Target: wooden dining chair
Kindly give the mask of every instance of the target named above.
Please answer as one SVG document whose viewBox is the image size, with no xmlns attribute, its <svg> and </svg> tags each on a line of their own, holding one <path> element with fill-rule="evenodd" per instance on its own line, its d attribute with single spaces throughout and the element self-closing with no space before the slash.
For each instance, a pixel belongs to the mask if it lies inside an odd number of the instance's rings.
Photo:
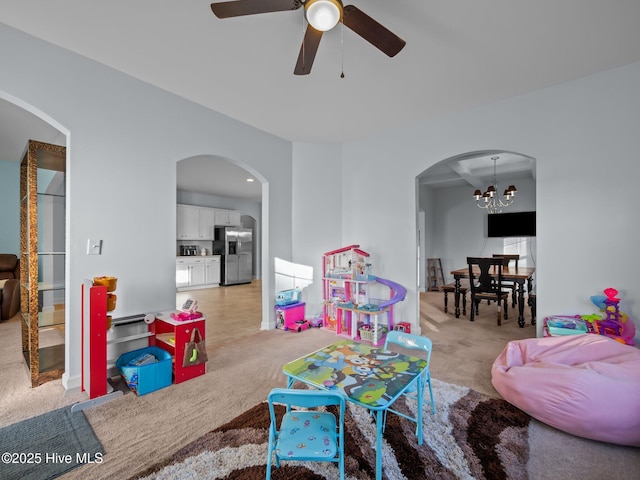
<svg viewBox="0 0 640 480">
<path fill-rule="evenodd" d="M 460 280 L 459 294 L 462 299 L 462 314 L 466 316 L 467 294 L 469 288 L 468 281 L 464 280 Z M 444 295 L 444 312 L 448 314 L 448 294 L 451 293 L 455 294 L 455 282 L 454 282 L 441 286 L 440 288 Z"/>
<path fill-rule="evenodd" d="M 537 308 L 536 301 L 536 289 L 533 277 L 529 278 L 527 290 L 528 292 L 528 296 L 527 303 L 531 310 L 531 324 L 534 325 L 536 324 L 536 312 Z"/>
<path fill-rule="evenodd" d="M 474 321 L 479 309 L 479 304 L 481 300 L 494 301 L 497 303 L 497 324 L 501 327 L 502 317 L 508 320 L 508 300 L 509 292 L 503 290 L 502 277 L 503 258 L 467 257 L 467 261 L 469 273 L 469 280 L 471 300 L 471 306 L 470 321 Z"/>
<path fill-rule="evenodd" d="M 514 266 L 517 272 L 518 266 L 518 262 L 520 258 L 520 254 L 493 254 L 492 257 L 495 258 L 503 258 L 504 261 L 503 266 L 507 267 Z M 517 283 L 509 280 L 503 280 L 503 284 L 508 288 L 512 295 L 512 307 L 515 308 L 517 304 Z"/>
</svg>

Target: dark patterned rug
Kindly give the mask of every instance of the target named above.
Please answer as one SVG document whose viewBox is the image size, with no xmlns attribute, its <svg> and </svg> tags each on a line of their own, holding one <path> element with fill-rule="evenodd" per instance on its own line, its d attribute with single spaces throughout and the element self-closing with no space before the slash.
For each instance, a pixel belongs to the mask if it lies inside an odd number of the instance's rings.
<svg viewBox="0 0 640 480">
<path fill-rule="evenodd" d="M 437 414 L 433 416 L 427 403 L 424 408 L 424 443 L 418 447 L 415 435 L 415 424 L 396 415 L 388 414 L 383 447 L 383 476 L 391 480 L 450 479 L 527 480 L 529 416 L 503 400 L 488 397 L 467 388 L 433 380 Z M 253 407 L 226 424 L 206 434 L 184 447 L 169 458 L 132 478 L 164 479 L 204 479 L 251 480 L 264 478 L 268 437 L 269 414 L 266 402 Z M 367 480 L 375 477 L 375 423 L 367 410 L 348 403 L 345 427 L 345 466 L 347 479 Z M 272 468 L 272 479 L 277 480 L 321 480 L 338 478 L 336 464 L 283 462 L 280 468 Z M 415 402 L 399 400 L 396 404 L 397 409 L 411 412 L 415 410 Z"/>
</svg>

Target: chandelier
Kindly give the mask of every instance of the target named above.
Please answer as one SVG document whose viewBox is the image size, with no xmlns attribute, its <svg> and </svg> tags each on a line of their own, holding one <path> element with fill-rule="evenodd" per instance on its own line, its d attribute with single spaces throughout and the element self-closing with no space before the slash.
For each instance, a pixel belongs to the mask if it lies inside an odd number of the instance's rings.
<svg viewBox="0 0 640 480">
<path fill-rule="evenodd" d="M 503 193 L 502 198 L 498 195 L 496 175 L 496 162 L 499 157 L 495 156 L 490 158 L 494 161 L 494 171 L 491 185 L 488 186 L 486 191 L 482 194 L 481 190 L 477 190 L 473 193 L 478 207 L 486 209 L 490 214 L 497 213 L 501 213 L 502 209 L 512 205 L 515 194 L 517 190 L 514 185 L 510 185 Z"/>
</svg>

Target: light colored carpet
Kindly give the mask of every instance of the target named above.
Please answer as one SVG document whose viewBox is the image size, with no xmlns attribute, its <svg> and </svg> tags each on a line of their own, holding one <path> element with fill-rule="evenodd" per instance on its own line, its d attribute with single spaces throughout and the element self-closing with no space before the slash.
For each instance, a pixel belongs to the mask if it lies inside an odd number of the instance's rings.
<svg viewBox="0 0 640 480">
<path fill-rule="evenodd" d="M 84 466 L 60 478 L 69 479 L 128 478 L 154 464 L 205 433 L 225 423 L 264 399 L 273 387 L 286 385 L 281 365 L 337 340 L 334 333 L 320 329 L 311 329 L 298 334 L 278 330 L 261 332 L 235 340 L 209 345 L 208 371 L 204 376 L 139 397 L 130 394 L 85 412 L 106 452 L 103 464 Z M 441 311 L 442 294 L 425 294 L 425 302 L 435 308 L 421 316 L 423 334 L 433 339 L 432 378 L 468 387 L 488 395 L 497 396 L 491 384 L 490 366 L 509 340 L 534 336 L 535 328 L 529 325 L 520 330 L 514 314 L 501 328 L 495 325 L 495 309 L 483 305 L 480 317 L 472 324 L 465 317 L 458 319 Z M 616 478 L 620 480 L 637 479 L 640 471 L 640 449 L 606 444 L 567 435 L 533 420 L 529 432 L 530 443 L 529 478 L 535 480 Z M 0 427 L 84 399 L 82 394 L 65 396 L 60 381 L 50 382 L 34 389 L 29 388 L 28 374 L 21 355 L 19 322 L 17 318 L 0 324 L 0 361 L 4 367 L 0 373 Z"/>
</svg>

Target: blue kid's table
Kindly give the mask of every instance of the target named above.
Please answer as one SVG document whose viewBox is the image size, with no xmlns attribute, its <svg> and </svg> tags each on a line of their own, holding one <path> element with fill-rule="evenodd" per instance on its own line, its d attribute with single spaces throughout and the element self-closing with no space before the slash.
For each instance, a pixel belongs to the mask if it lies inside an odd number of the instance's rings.
<svg viewBox="0 0 640 480">
<path fill-rule="evenodd" d="M 376 413 L 376 480 L 382 480 L 382 437 L 385 411 L 413 384 L 418 394 L 417 417 L 411 419 L 417 423 L 417 443 L 422 446 L 422 419 L 423 389 L 421 372 L 427 367 L 427 360 L 394 352 L 370 345 L 347 340 L 341 340 L 286 364 L 283 368 L 283 372 L 288 378 L 288 388 L 297 380 L 317 389 L 337 390 L 344 394 L 348 401 L 368 409 Z"/>
</svg>

